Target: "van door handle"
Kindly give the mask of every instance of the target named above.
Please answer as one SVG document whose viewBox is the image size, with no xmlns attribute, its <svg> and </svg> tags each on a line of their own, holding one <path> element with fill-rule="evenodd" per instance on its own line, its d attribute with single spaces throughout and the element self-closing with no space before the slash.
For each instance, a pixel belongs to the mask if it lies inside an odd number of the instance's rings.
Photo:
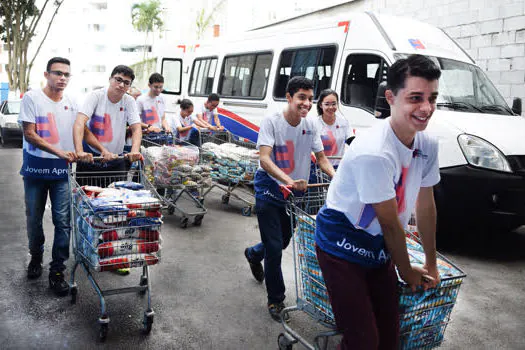
<svg viewBox="0 0 525 350">
<path fill-rule="evenodd" d="M 234 106 L 243 107 L 260 108 L 264 109 L 268 107 L 267 103 L 258 103 L 242 102 L 224 101 L 223 104 L 225 106 Z"/>
</svg>

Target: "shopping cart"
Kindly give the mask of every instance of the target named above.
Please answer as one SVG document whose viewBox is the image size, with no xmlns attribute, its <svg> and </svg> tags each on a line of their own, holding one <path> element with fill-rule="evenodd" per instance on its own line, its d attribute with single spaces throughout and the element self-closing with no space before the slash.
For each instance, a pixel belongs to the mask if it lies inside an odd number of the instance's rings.
<svg viewBox="0 0 525 350">
<path fill-rule="evenodd" d="M 327 191 L 326 184 L 315 184 L 319 191 L 307 191 L 303 197 L 296 197 L 283 187 L 283 191 L 288 195 L 288 207 L 294 232 L 293 243 L 294 269 L 296 285 L 297 305 L 285 308 L 281 315 L 282 320 L 288 318 L 290 313 L 300 310 L 306 313 L 323 326 L 328 327 L 327 331 L 317 334 L 312 344 L 289 325 L 283 321 L 284 332 L 279 334 L 278 341 L 279 349 L 292 349 L 293 344 L 300 343 L 308 349 L 326 349 L 328 345 L 328 338 L 337 334 L 334 317 L 326 288 L 318 262 L 315 250 L 315 230 L 316 220 L 315 215 L 325 202 Z M 399 277 L 400 335 L 401 349 L 429 349 L 440 345 L 461 285 L 465 274 L 443 256 L 438 253 L 438 265 L 442 281 L 434 288 L 413 292 Z M 407 232 L 407 242 L 411 263 L 424 264 L 424 252 L 416 237 Z"/>
<path fill-rule="evenodd" d="M 202 162 L 209 165 L 212 169 L 211 175 L 213 182 L 212 186 L 203 193 L 204 198 L 213 188 L 217 188 L 224 192 L 221 199 L 223 204 L 228 204 L 231 196 L 247 205 L 241 209 L 244 216 L 250 216 L 254 208 L 253 179 L 258 166 L 259 158 L 255 143 L 228 133 L 226 138 L 224 136 L 207 135 L 204 142 L 201 146 L 202 151 L 201 154 Z"/>
<path fill-rule="evenodd" d="M 107 309 L 105 297 L 112 295 L 137 292 L 141 295 L 147 294 L 147 305 L 143 318 L 143 331 L 149 335 L 153 324 L 154 312 L 151 306 L 151 282 L 149 276 L 149 266 L 160 263 L 161 201 L 145 179 L 144 174 L 140 168 L 135 171 L 101 172 L 77 172 L 73 163 L 69 168 L 69 181 L 71 192 L 71 223 L 73 235 L 73 247 L 75 263 L 71 273 L 70 288 L 72 305 L 76 303 L 78 288 L 75 278 L 76 268 L 81 266 L 99 297 L 101 310 L 98 322 L 100 326 L 99 337 L 102 342 L 106 339 L 110 320 Z M 103 290 L 96 281 L 94 272 L 110 271 L 122 268 L 143 268 L 138 285 L 114 289 Z M 121 185 L 130 186 L 137 190 L 119 189 Z M 137 184 L 129 181 L 133 177 L 139 178 Z M 101 190 L 112 184 L 117 188 Z M 117 195 L 121 198 L 120 202 L 114 201 Z M 102 160 L 99 156 L 96 161 Z"/>
<path fill-rule="evenodd" d="M 203 186 L 211 186 L 210 169 L 205 165 L 200 163 L 199 148 L 186 142 L 177 139 L 171 134 L 163 134 L 143 137 L 140 151 L 145 160 L 145 172 L 147 180 L 156 187 L 157 191 L 161 194 L 169 214 L 177 213 L 180 217 L 180 227 L 187 228 L 190 218 L 193 218 L 193 225 L 200 226 L 207 211 L 203 204 Z"/>
</svg>

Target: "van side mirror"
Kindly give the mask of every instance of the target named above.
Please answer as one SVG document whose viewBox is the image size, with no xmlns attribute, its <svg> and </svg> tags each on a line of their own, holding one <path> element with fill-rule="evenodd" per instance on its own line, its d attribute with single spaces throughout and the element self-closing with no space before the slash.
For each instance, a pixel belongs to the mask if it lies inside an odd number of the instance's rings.
<svg viewBox="0 0 525 350">
<path fill-rule="evenodd" d="M 386 81 L 384 81 L 379 84 L 377 91 L 375 107 L 375 117 L 379 119 L 384 119 L 390 116 L 390 106 L 387 101 L 385 96 L 386 86 Z"/>
<path fill-rule="evenodd" d="M 522 102 L 521 98 L 514 98 L 512 107 L 512 111 L 517 115 L 521 116 L 522 112 Z"/>
</svg>

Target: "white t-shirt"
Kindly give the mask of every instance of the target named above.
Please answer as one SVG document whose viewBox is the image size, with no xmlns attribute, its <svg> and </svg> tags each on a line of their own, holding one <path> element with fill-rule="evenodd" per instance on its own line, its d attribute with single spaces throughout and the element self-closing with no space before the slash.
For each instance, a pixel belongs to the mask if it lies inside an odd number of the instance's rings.
<svg viewBox="0 0 525 350">
<path fill-rule="evenodd" d="M 299 124 L 295 127 L 290 125 L 286 120 L 282 112 L 278 112 L 263 119 L 259 131 L 257 143 L 257 150 L 262 146 L 268 146 L 272 147 L 271 160 L 283 171 L 294 180 L 303 179 L 308 180 L 310 171 L 311 158 L 310 156 L 311 152 L 319 152 L 323 150 L 323 146 L 317 128 L 312 120 L 308 118 L 302 118 Z M 264 171 L 259 163 L 259 171 Z M 270 176 L 274 180 L 280 184 L 282 183 Z"/>
<path fill-rule="evenodd" d="M 342 116 L 336 116 L 336 121 L 331 125 L 329 125 L 323 121 L 322 116 L 312 117 L 319 130 L 324 149 L 325 156 L 331 156 L 342 157 L 345 151 L 346 140 L 354 134 L 347 119 Z M 340 163 L 340 159 L 330 159 L 331 163 L 335 166 Z"/>
<path fill-rule="evenodd" d="M 35 124 L 37 134 L 42 138 L 55 147 L 61 150 L 68 151 L 74 151 L 73 136 L 73 127 L 78 111 L 78 106 L 76 102 L 65 93 L 59 102 L 52 101 L 42 90 L 32 90 L 23 95 L 19 117 L 19 121 L 31 123 Z M 21 170 L 21 174 L 25 176 L 39 176 L 45 178 L 52 178 L 63 177 L 66 173 L 62 173 L 66 168 L 66 163 L 56 156 L 38 148 L 27 142 L 24 136 L 23 141 L 24 163 Z"/>
<path fill-rule="evenodd" d="M 382 231 L 374 210 L 371 204 L 377 203 L 396 198 L 398 203 L 398 217 L 404 228 L 408 223 L 421 187 L 431 187 L 438 183 L 440 179 L 438 159 L 438 144 L 437 140 L 430 138 L 426 132 L 417 132 L 412 149 L 406 147 L 397 137 L 393 131 L 389 117 L 384 123 L 380 123 L 365 132 L 364 136 L 356 138 L 345 154 L 333 179 L 328 191 L 326 203 L 327 208 L 342 212 L 357 229 L 361 229 L 373 236 L 382 235 Z"/>
<path fill-rule="evenodd" d="M 206 108 L 204 104 L 202 104 L 196 112 L 195 110 L 195 115 L 202 115 L 202 118 L 207 122 L 212 125 L 215 125 L 215 120 L 214 115 L 216 114 L 215 111 L 210 111 L 210 110 Z"/>
<path fill-rule="evenodd" d="M 164 97 L 160 95 L 152 98 L 149 94 L 145 94 L 138 97 L 136 101 L 138 112 L 141 117 L 142 122 L 157 128 L 162 128 L 162 119 L 164 115 L 165 111 L 165 102 Z"/>
<path fill-rule="evenodd" d="M 102 145 L 110 152 L 120 154 L 123 152 L 125 142 L 126 124 L 132 125 L 141 122 L 137 109 L 135 101 L 131 96 L 124 94 L 121 100 L 116 103 L 112 103 L 109 99 L 107 93 L 107 88 L 103 88 L 94 91 L 89 94 L 79 111 L 89 118 L 87 123 L 88 127 Z"/>
<path fill-rule="evenodd" d="M 186 127 L 192 125 L 197 116 L 192 115 L 188 115 L 187 117 L 182 117 L 180 113 L 178 113 L 173 119 L 172 127 L 173 131 L 177 134 L 179 139 L 183 141 L 188 141 L 190 136 L 191 129 L 188 130 L 183 132 L 178 132 L 177 128 L 180 127 Z"/>
</svg>

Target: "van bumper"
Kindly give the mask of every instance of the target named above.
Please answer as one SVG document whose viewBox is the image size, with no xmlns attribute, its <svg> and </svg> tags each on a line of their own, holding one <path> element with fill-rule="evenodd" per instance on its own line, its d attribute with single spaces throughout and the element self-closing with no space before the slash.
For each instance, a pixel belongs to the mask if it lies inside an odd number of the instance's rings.
<svg viewBox="0 0 525 350">
<path fill-rule="evenodd" d="M 468 165 L 441 169 L 441 180 L 436 189 L 436 199 L 439 209 L 448 211 L 453 209 L 456 213 L 463 213 L 477 220 L 489 219 L 493 222 L 508 226 L 512 222 L 516 227 L 525 224 L 525 175 L 498 172 L 476 168 Z M 438 203 L 444 198 L 444 202 Z"/>
</svg>

